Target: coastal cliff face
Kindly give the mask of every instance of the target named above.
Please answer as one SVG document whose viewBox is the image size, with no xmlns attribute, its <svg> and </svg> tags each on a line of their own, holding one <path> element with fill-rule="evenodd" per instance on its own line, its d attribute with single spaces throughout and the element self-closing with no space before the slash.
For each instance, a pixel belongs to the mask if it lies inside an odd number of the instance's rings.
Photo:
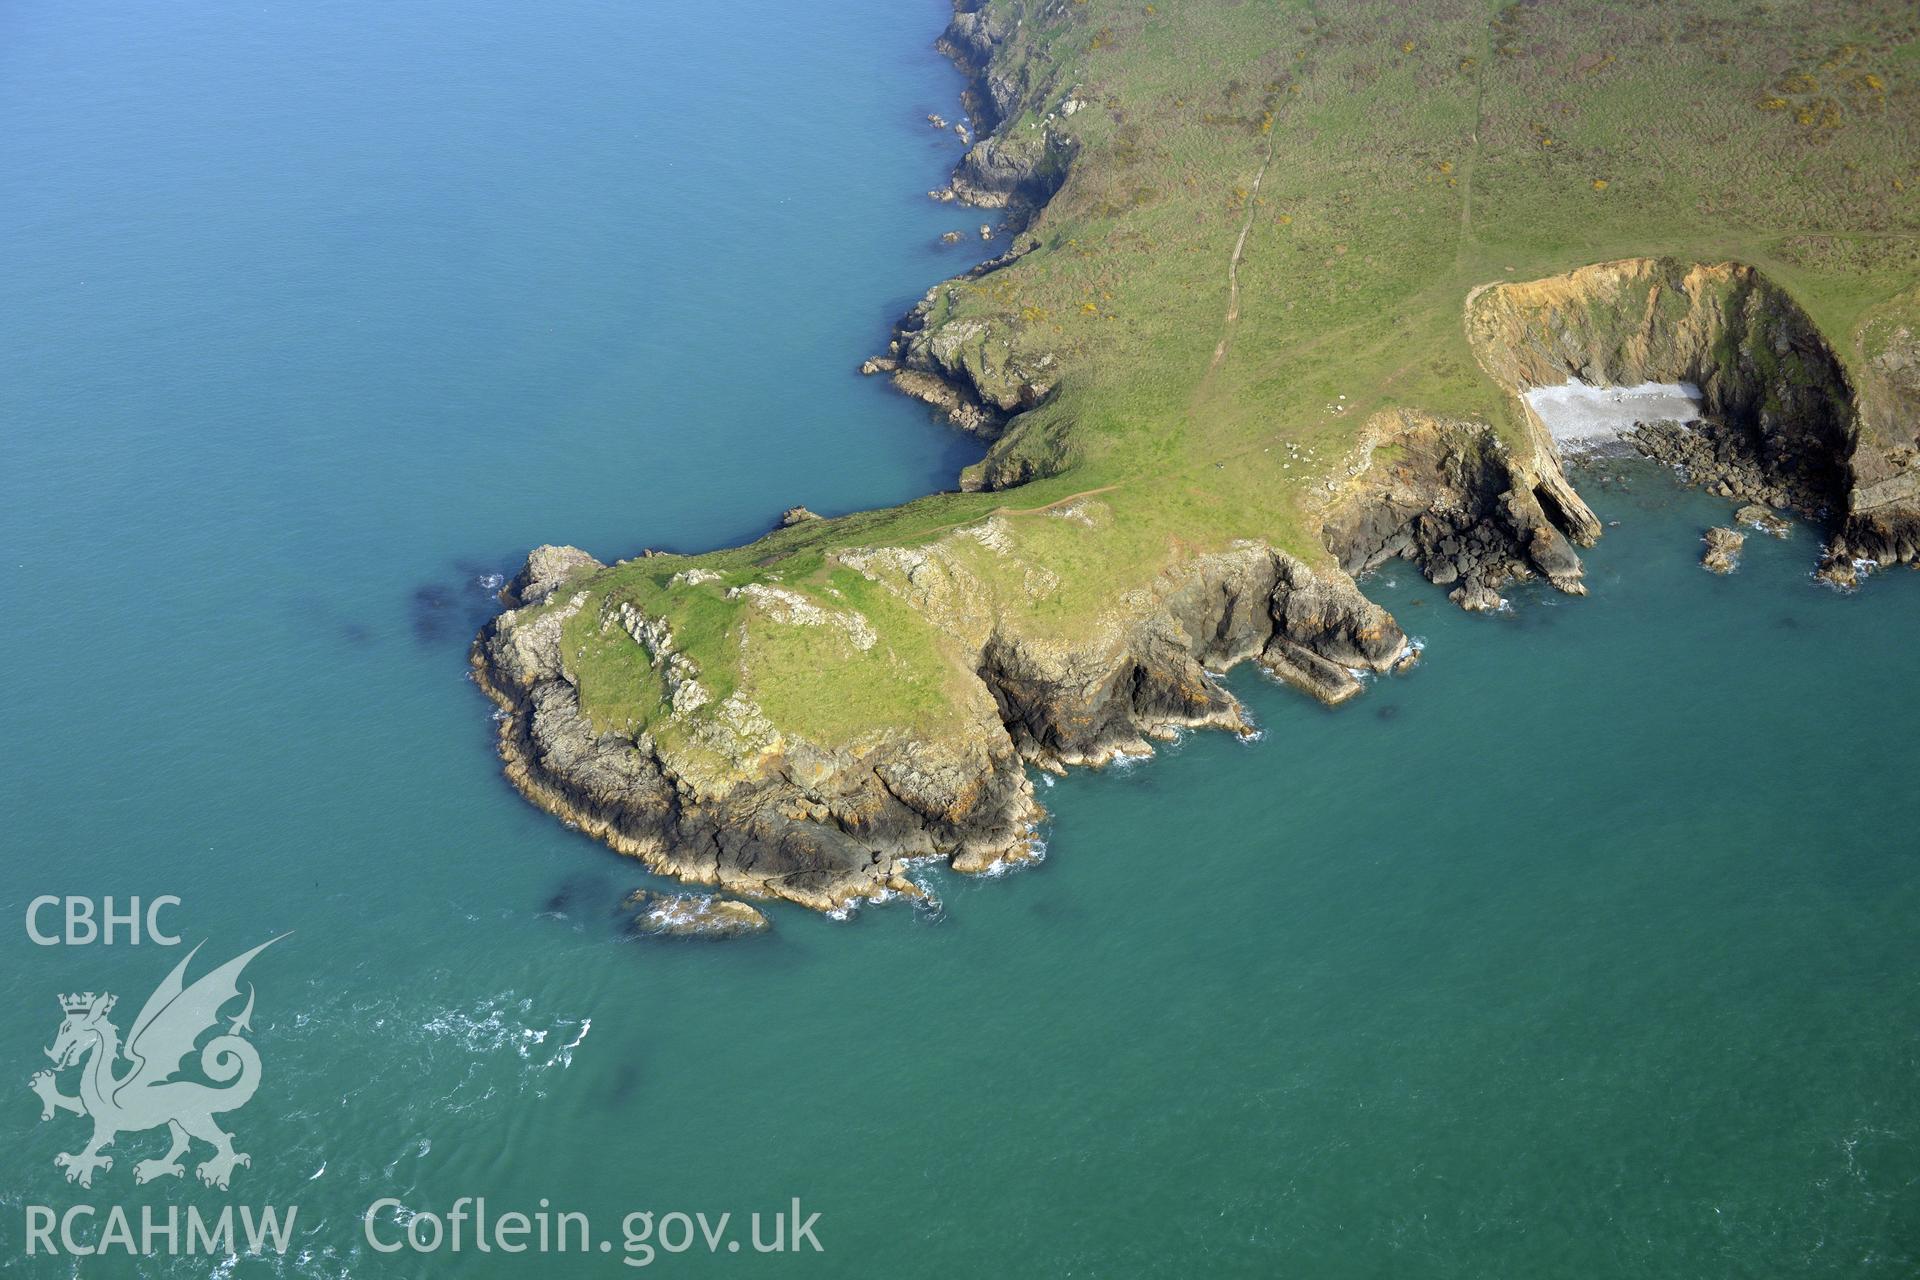
<svg viewBox="0 0 1920 1280">
<path fill-rule="evenodd" d="M 1067 131 L 1050 127 L 1011 128 L 1052 89 L 1052 65 L 1032 57 L 1014 40 L 1027 16 L 1006 6 L 992 6 L 976 0 L 963 0 L 937 44 L 970 79 L 964 101 L 982 137 L 971 146 L 953 176 L 950 190 L 956 198 L 975 206 L 1010 209 L 1009 232 L 1018 231 L 1063 183 L 1076 146 Z"/>
<path fill-rule="evenodd" d="M 1831 546 L 1835 555 L 1920 565 L 1920 399 L 1920 292 L 1911 291 L 1884 307 L 1864 325 L 1860 343 L 1865 357 L 1856 376 L 1857 438 L 1849 460 L 1846 522 Z"/>
<path fill-rule="evenodd" d="M 1489 375 L 1513 393 L 1576 379 L 1596 386 L 1689 381 L 1701 389 L 1705 415 L 1701 423 L 1642 429 L 1638 443 L 1652 455 L 1682 466 L 1693 479 L 1726 497 L 1800 510 L 1830 528 L 1828 569 L 1846 573 L 1853 558 L 1888 563 L 1914 560 L 1920 516 L 1920 474 L 1914 451 L 1916 352 L 1911 328 L 1895 326 L 1857 386 L 1824 336 L 1794 299 L 1751 267 L 1739 263 L 1685 264 L 1667 260 L 1637 259 L 1590 266 L 1555 278 L 1479 289 L 1468 301 L 1467 324 L 1474 351 Z"/>
<path fill-rule="evenodd" d="M 1531 449 L 1518 456 L 1487 424 L 1444 420 L 1429 415 L 1400 411 L 1380 415 L 1372 425 L 1364 449 L 1367 461 L 1357 480 L 1327 514 L 1323 537 L 1346 571 L 1358 575 L 1396 556 L 1413 562 L 1458 605 L 1471 610 L 1495 609 L 1506 603 L 1498 592 L 1505 583 L 1540 576 L 1566 594 L 1584 594 L 1583 569 L 1573 545 L 1591 545 L 1600 534 L 1600 524 L 1565 477 L 1551 449 Z"/>
<path fill-rule="evenodd" d="M 748 547 L 603 564 L 576 548 L 537 549 L 471 650 L 475 680 L 497 704 L 507 777 L 534 802 L 666 876 L 828 911 L 888 895 L 914 896 L 917 859 L 975 872 L 1034 856 L 1040 811 L 1027 771 L 1102 765 L 1190 728 L 1250 729 L 1219 673 L 1246 661 L 1332 705 L 1414 659 L 1407 636 L 1355 581 L 1392 558 L 1406 559 L 1469 611 L 1502 608 L 1509 585 L 1537 578 L 1570 595 L 1587 590 L 1579 555 L 1602 531 L 1520 393 L 1577 378 L 1593 384 L 1688 381 L 1703 389 L 1703 421 L 1640 430 L 1638 444 L 1730 499 L 1802 510 L 1830 531 L 1826 574 L 1845 583 L 1856 559 L 1913 560 L 1920 535 L 1914 437 L 1920 398 L 1920 298 L 1894 236 L 1801 269 L 1855 332 L 1838 347 L 1789 293 L 1753 266 L 1647 257 L 1577 268 L 1540 244 L 1539 219 L 1579 217 L 1582 242 L 1698 245 L 1710 237 L 1672 212 L 1750 194 L 1744 225 L 1780 225 L 1779 190 L 1747 161 L 1773 147 L 1834 180 L 1802 184 L 1830 220 L 1899 221 L 1843 176 L 1882 163 L 1875 134 L 1780 135 L 1786 120 L 1751 107 L 1751 82 L 1786 54 L 1765 45 L 1779 14 L 1706 59 L 1639 17 L 1603 14 L 1620 59 L 1589 60 L 1583 21 L 1551 22 L 1525 5 L 1494 19 L 1501 57 L 1482 60 L 1486 10 L 1461 0 L 1387 10 L 1356 5 L 1277 24 L 1252 7 L 1169 3 L 1100 16 L 1066 0 L 962 0 L 941 43 L 969 75 L 968 108 L 979 131 L 939 198 L 1008 209 L 1005 253 L 931 289 L 865 366 L 989 445 L 954 493 L 836 519 L 796 519 Z M 1665 112 L 1666 141 L 1687 148 L 1662 181 L 1704 179 L 1698 202 L 1593 176 L 1601 147 L 1562 147 L 1534 121 L 1537 102 L 1599 122 L 1639 84 L 1647 101 L 1682 77 L 1716 108 Z M 1915 112 L 1853 72 L 1878 120 Z M 1457 119 L 1479 117 L 1477 173 L 1464 174 Z M 1847 253 L 1907 275 L 1869 289 Z M 1907 20 L 1891 7 L 1868 15 L 1896 45 Z M 1515 261 L 1539 279 L 1480 285 Z"/>
</svg>

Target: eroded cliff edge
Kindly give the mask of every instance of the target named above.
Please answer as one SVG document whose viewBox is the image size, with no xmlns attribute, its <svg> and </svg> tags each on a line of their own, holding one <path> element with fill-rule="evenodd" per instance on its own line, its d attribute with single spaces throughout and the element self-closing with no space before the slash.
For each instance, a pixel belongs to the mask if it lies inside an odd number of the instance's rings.
<svg viewBox="0 0 1920 1280">
<path fill-rule="evenodd" d="M 1143 467 L 1082 466 L 1086 432 L 1061 397 L 1098 348 L 1027 298 L 1032 262 L 1084 257 L 1046 201 L 1063 194 L 1108 216 L 1110 192 L 1083 197 L 1078 126 L 1099 96 L 1036 43 L 1035 27 L 1074 20 L 1061 5 L 962 7 L 946 39 L 974 76 L 978 117 L 994 123 L 956 172 L 956 197 L 1022 204 L 1023 231 L 1008 254 L 930 292 L 871 367 L 994 443 L 958 494 L 887 513 L 801 522 L 745 549 L 602 564 L 572 547 L 538 550 L 473 648 L 475 678 L 500 707 L 500 743 L 510 780 L 536 803 L 667 876 L 827 910 L 888 893 L 913 894 L 912 862 L 935 857 L 971 872 L 1030 856 L 1040 811 L 1026 770 L 1101 764 L 1185 728 L 1247 729 L 1244 711 L 1215 676 L 1248 659 L 1331 704 L 1412 658 L 1406 636 L 1354 581 L 1393 556 L 1410 560 L 1466 609 L 1498 608 L 1507 583 L 1537 577 L 1570 594 L 1585 590 L 1578 550 L 1601 532 L 1520 392 L 1576 377 L 1596 384 L 1681 379 L 1702 386 L 1710 412 L 1699 428 L 1670 437 L 1675 451 L 1702 448 L 1754 496 L 1801 508 L 1831 533 L 1829 567 L 1913 558 L 1917 511 L 1912 444 L 1920 365 L 1906 311 L 1890 310 L 1855 377 L 1789 295 L 1748 266 L 1636 259 L 1450 294 L 1478 366 L 1510 398 L 1507 420 L 1387 404 L 1356 415 L 1351 435 L 1316 444 L 1258 430 L 1222 457 L 1190 410 L 1166 415 Z M 1296 83 L 1277 75 L 1226 119 L 1249 163 Z M 1234 185 L 1220 246 L 1254 226 L 1251 189 Z M 1120 320 L 1107 292 L 1089 287 L 1072 313 L 1091 327 Z M 1230 512 L 1193 516 L 1193 495 L 1238 482 Z M 1132 149 L 1123 110 L 1106 105 L 1113 146 Z"/>
</svg>

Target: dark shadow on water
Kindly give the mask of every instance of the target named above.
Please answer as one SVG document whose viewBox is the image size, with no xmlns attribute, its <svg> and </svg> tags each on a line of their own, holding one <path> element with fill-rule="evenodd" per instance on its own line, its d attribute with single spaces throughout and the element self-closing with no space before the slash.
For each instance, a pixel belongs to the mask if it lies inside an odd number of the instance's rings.
<svg viewBox="0 0 1920 1280">
<path fill-rule="evenodd" d="M 607 1090 L 607 1105 L 613 1109 L 620 1109 L 637 1098 L 644 1079 L 643 1073 L 638 1065 L 624 1060 L 615 1069 Z"/>
<path fill-rule="evenodd" d="M 542 905 L 540 913 L 559 918 L 569 918 L 589 913 L 616 912 L 625 897 L 608 875 L 582 871 L 568 874 L 549 893 Z"/>
<path fill-rule="evenodd" d="M 419 644 L 431 648 L 455 644 L 463 647 L 501 607 L 497 593 L 506 580 L 500 569 L 476 562 L 462 561 L 455 564 L 455 577 L 421 583 L 409 596 L 407 608 L 409 628 Z"/>
</svg>

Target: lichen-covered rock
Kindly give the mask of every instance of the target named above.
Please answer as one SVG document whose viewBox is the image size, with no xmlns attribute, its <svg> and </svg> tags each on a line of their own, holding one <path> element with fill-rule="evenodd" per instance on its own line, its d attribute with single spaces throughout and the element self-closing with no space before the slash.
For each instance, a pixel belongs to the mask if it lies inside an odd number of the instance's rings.
<svg viewBox="0 0 1920 1280">
<path fill-rule="evenodd" d="M 940 412 L 953 427 L 970 434 L 991 438 L 997 436 L 1003 424 L 999 415 L 982 405 L 968 389 L 939 375 L 916 369 L 900 369 L 893 374 L 893 384 L 899 391 L 928 405 Z"/>
<path fill-rule="evenodd" d="M 990 439 L 998 437 L 1009 419 L 1041 404 L 1051 393 L 1058 379 L 1058 362 L 1053 352 L 1010 316 L 993 319 L 977 317 L 955 318 L 951 283 L 935 287 L 896 327 L 892 370 L 896 388 L 941 410 L 955 427 Z"/>
<path fill-rule="evenodd" d="M 532 550 L 523 568 L 500 590 L 499 598 L 503 604 L 513 607 L 541 602 L 572 578 L 604 567 L 598 560 L 576 547 L 545 545 Z"/>
</svg>

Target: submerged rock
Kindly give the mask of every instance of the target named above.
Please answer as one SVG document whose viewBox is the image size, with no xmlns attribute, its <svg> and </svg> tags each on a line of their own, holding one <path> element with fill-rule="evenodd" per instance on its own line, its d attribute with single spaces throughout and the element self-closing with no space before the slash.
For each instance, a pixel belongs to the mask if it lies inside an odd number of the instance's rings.
<svg viewBox="0 0 1920 1280">
<path fill-rule="evenodd" d="M 1739 554 L 1744 544 L 1745 535 L 1734 530 L 1722 527 L 1715 527 L 1708 530 L 1704 538 L 1706 549 L 1702 556 L 1702 566 L 1709 571 L 1720 574 L 1730 574 L 1737 568 Z"/>
<path fill-rule="evenodd" d="M 640 889 L 626 900 L 626 907 L 638 909 L 633 921 L 633 932 L 644 936 L 663 938 L 731 938 L 762 932 L 770 928 L 770 922 L 761 911 L 747 903 L 710 894 L 667 895 Z"/>
</svg>

